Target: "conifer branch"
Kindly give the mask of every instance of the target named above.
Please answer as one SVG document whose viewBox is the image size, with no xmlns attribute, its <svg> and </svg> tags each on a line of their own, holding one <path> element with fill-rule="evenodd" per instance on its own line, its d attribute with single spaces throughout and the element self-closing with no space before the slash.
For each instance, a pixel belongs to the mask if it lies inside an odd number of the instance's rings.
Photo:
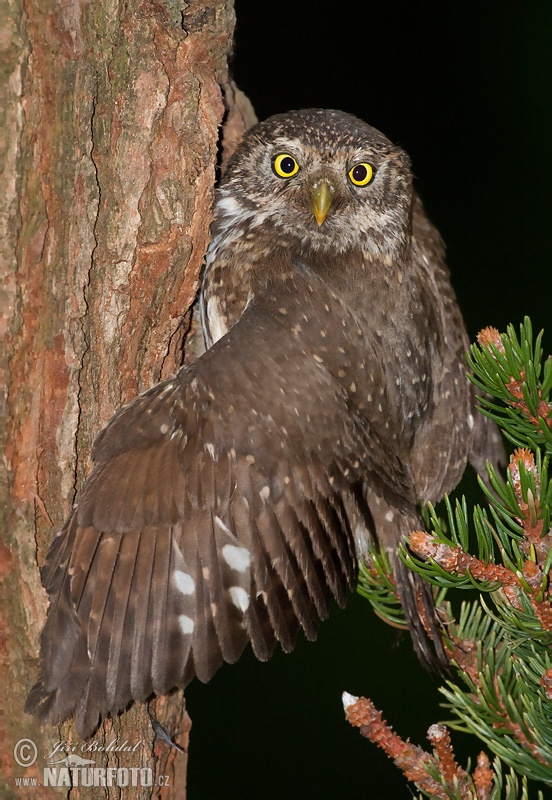
<svg viewBox="0 0 552 800">
<path fill-rule="evenodd" d="M 548 461 L 552 451 L 552 359 L 542 360 L 541 333 L 533 340 L 531 322 L 526 318 L 518 333 L 509 325 L 505 335 L 489 327 L 480 333 L 469 354 L 473 382 L 481 389 L 480 410 L 499 424 L 507 438 L 515 445 L 504 480 L 489 464 L 487 482 L 479 480 L 488 504 L 468 510 L 467 500 L 446 498 L 438 511 L 430 505 L 422 511 L 427 531 L 414 531 L 402 548 L 401 558 L 435 587 L 437 605 L 445 628 L 446 652 L 457 677 L 440 689 L 453 716 L 447 727 L 471 733 L 482 739 L 495 756 L 494 763 L 482 752 L 472 775 L 455 762 L 448 728 L 433 725 L 429 734 L 433 755 L 396 736 L 370 701 L 351 699 L 346 709 L 348 720 L 385 751 L 426 796 L 454 798 L 527 798 L 527 778 L 552 786 L 552 597 L 550 584 L 552 564 L 552 532 L 550 525 L 552 486 L 548 474 Z M 384 555 L 372 552 L 367 567 L 360 572 L 358 590 L 372 602 L 380 616 L 396 625 L 403 621 L 388 561 Z M 445 595 L 452 589 L 478 589 L 478 598 L 463 603 L 457 620 Z M 510 772 L 504 778 L 502 762 L 510 766 Z"/>
</svg>

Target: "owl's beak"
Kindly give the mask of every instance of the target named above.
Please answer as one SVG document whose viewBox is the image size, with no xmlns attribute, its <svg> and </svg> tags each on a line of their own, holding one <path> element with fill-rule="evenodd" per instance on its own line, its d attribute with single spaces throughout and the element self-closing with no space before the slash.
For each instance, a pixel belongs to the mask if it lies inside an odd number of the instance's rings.
<svg viewBox="0 0 552 800">
<path fill-rule="evenodd" d="M 313 187 L 311 195 L 313 212 L 317 222 L 320 227 L 326 218 L 331 206 L 333 199 L 334 190 L 327 181 L 322 180 Z"/>
</svg>

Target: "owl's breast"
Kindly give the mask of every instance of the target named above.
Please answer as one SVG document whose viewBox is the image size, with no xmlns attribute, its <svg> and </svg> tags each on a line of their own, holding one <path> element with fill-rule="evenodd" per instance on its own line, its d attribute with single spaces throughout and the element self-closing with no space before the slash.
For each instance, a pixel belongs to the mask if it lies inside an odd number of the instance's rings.
<svg viewBox="0 0 552 800">
<path fill-rule="evenodd" d="M 353 272 L 353 280 L 343 269 L 340 277 L 328 289 L 328 296 L 322 307 L 331 309 L 326 314 L 326 328 L 331 330 L 328 340 L 334 344 L 336 376 L 351 393 L 355 404 L 387 438 L 400 444 L 401 448 L 410 446 L 417 429 L 432 412 L 435 372 L 441 368 L 438 341 L 440 334 L 440 322 L 431 304 L 423 301 L 417 288 L 404 276 L 401 283 L 388 266 L 373 263 Z"/>
<path fill-rule="evenodd" d="M 340 256 L 295 252 L 291 249 L 260 247 L 261 241 L 251 251 L 241 239 L 240 246 L 219 249 L 208 265 L 202 287 L 202 323 L 208 347 L 222 338 L 238 323 L 248 308 L 267 320 L 275 320 L 279 334 L 273 338 L 271 358 L 281 362 L 281 375 L 286 375 L 286 359 L 289 378 L 276 391 L 288 390 L 292 382 L 291 367 L 300 359 L 306 365 L 315 364 L 321 373 L 330 374 L 337 387 L 347 395 L 351 411 L 383 440 L 391 450 L 406 458 L 431 426 L 440 402 L 439 387 L 447 373 L 451 374 L 452 386 L 459 386 L 460 366 L 443 351 L 444 323 L 431 287 L 421 285 L 419 275 L 407 263 L 399 265 L 367 263 L 359 251 Z M 462 409 L 462 396 L 455 397 L 447 388 L 451 418 Z M 267 397 L 274 393 L 275 373 L 262 375 L 257 380 L 267 384 Z"/>
<path fill-rule="evenodd" d="M 375 280 L 361 276 L 356 280 L 348 280 L 342 265 L 341 274 L 326 278 L 324 272 L 305 267 L 302 274 L 287 282 L 281 294 L 266 298 L 273 306 L 271 313 L 279 317 L 287 328 L 286 335 L 299 343 L 307 357 L 315 359 L 347 395 L 351 409 L 395 451 L 405 454 L 413 444 L 418 429 L 432 409 L 434 352 L 431 321 L 421 322 L 408 306 L 410 299 L 391 292 Z"/>
</svg>

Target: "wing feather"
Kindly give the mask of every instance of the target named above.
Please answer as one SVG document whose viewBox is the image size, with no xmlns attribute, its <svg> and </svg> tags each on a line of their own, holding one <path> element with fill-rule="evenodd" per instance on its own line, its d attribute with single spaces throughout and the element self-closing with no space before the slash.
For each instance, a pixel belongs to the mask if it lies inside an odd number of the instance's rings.
<svg viewBox="0 0 552 800">
<path fill-rule="evenodd" d="M 129 671 L 123 668 L 124 664 L 129 664 L 129 657 L 132 651 L 132 638 L 129 639 L 129 632 L 135 631 L 135 598 L 131 593 L 135 569 L 140 565 L 137 559 L 141 537 L 121 537 L 121 550 L 119 554 L 116 569 L 121 572 L 117 582 L 117 595 L 114 599 L 110 631 L 109 645 L 106 676 L 107 700 L 108 708 L 119 705 L 130 690 Z"/>
<path fill-rule="evenodd" d="M 149 616 L 153 607 L 153 594 L 154 590 L 153 573 L 156 538 L 155 531 L 139 537 L 139 563 L 134 571 L 133 582 L 131 589 L 134 605 L 134 618 L 128 623 L 133 623 L 134 627 L 125 628 L 125 636 L 129 637 L 132 647 L 129 663 L 130 667 L 130 695 L 138 700 L 144 700 L 153 693 L 152 672 L 152 648 L 149 633 L 150 627 Z"/>
<path fill-rule="evenodd" d="M 53 545 L 43 575 L 52 602 L 43 638 L 43 671 L 39 682 L 30 695 L 27 708 L 56 723 L 74 711 L 80 735 L 90 735 L 102 715 L 119 712 L 131 701 L 185 686 L 194 676 L 207 682 L 224 661 L 236 662 L 249 641 L 260 660 L 269 658 L 277 640 L 285 651 L 292 651 L 300 628 L 310 640 L 316 637 L 319 619 L 326 617 L 332 594 L 342 606 L 356 575 L 353 531 L 341 496 L 358 477 L 339 466 L 350 461 L 351 433 L 343 430 L 336 441 L 324 435 L 330 420 L 351 417 L 346 395 L 316 361 L 309 360 L 299 376 L 305 381 L 312 432 L 290 419 L 272 390 L 266 395 L 253 356 L 241 351 L 241 359 L 228 369 L 230 342 L 222 340 L 193 365 L 143 395 L 117 413 L 94 445 L 95 468 L 83 487 L 77 509 Z M 272 370 L 285 381 L 285 371 L 274 355 L 276 336 L 262 329 Z M 242 351 L 244 341 L 255 343 L 257 363 L 262 363 L 262 336 L 248 332 L 235 343 Z M 250 393 L 255 413 L 246 406 L 237 411 L 227 399 Z M 365 425 L 353 428 L 367 438 Z M 358 444 L 365 453 L 371 452 L 366 443 Z M 65 662 L 53 653 L 59 647 Z"/>
</svg>

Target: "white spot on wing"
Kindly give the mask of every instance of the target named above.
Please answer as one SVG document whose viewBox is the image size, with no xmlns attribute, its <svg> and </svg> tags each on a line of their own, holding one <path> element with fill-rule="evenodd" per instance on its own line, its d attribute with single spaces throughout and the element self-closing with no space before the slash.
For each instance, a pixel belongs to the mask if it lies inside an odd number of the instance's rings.
<svg viewBox="0 0 552 800">
<path fill-rule="evenodd" d="M 229 589 L 229 593 L 233 604 L 241 611 L 244 612 L 248 609 L 250 602 L 249 596 L 245 590 L 241 587 L 237 586 L 234 586 Z"/>
<path fill-rule="evenodd" d="M 472 414 L 469 414 L 467 422 L 470 429 L 470 430 L 473 429 L 474 425 L 474 418 Z"/>
<path fill-rule="evenodd" d="M 180 629 L 183 634 L 191 634 L 194 629 L 194 622 L 191 617 L 186 615 L 182 614 L 178 616 L 178 621 Z"/>
<path fill-rule="evenodd" d="M 195 590 L 195 582 L 192 576 L 180 570 L 175 570 L 173 574 L 173 580 L 176 587 L 183 595 L 192 595 Z"/>
<path fill-rule="evenodd" d="M 215 523 L 219 528 L 221 530 L 226 534 L 234 539 L 236 537 L 233 537 L 231 532 L 227 525 L 223 522 L 221 518 L 217 516 L 215 516 Z"/>
<path fill-rule="evenodd" d="M 224 559 L 230 568 L 238 572 L 242 573 L 246 571 L 250 565 L 251 561 L 251 556 L 249 550 L 245 548 L 228 544 L 222 548 L 222 554 Z"/>
</svg>

